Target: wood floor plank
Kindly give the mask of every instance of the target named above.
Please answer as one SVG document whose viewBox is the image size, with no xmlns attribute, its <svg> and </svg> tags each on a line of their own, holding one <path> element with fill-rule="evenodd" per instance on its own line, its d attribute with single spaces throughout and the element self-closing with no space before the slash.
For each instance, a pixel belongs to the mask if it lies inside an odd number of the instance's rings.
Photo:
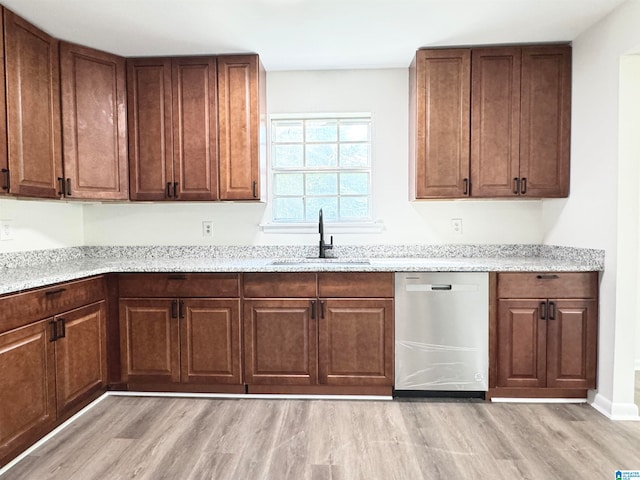
<svg viewBox="0 0 640 480">
<path fill-rule="evenodd" d="M 586 404 L 497 404 L 473 401 L 397 401 L 213 399 L 129 397 L 110 396 L 105 399 L 2 476 L 0 480 L 182 479 L 225 479 L 365 480 L 476 478 L 545 480 L 549 479 L 612 478 L 615 469 L 640 469 L 640 422 L 612 422 Z"/>
</svg>

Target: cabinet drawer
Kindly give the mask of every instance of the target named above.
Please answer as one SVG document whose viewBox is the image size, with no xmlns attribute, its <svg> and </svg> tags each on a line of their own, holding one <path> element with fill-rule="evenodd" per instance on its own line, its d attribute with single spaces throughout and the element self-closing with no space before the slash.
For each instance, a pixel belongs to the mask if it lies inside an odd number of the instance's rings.
<svg viewBox="0 0 640 480">
<path fill-rule="evenodd" d="M 0 332 L 6 331 L 21 326 L 88 304 L 101 300 L 105 298 L 105 286 L 103 276 L 71 282 L 58 284 L 23 293 L 11 294 L 0 298 L 0 310 L 2 314 L 0 321 Z"/>
<path fill-rule="evenodd" d="M 372 272 L 349 272 L 345 273 L 323 272 L 318 274 L 318 283 L 319 297 L 348 298 L 385 298 L 394 296 L 394 274 L 390 272 L 370 273 Z"/>
<path fill-rule="evenodd" d="M 317 296 L 316 281 L 316 273 L 251 273 L 249 274 L 244 274 L 243 291 L 245 297 L 252 298 L 309 298 Z"/>
<path fill-rule="evenodd" d="M 146 274 L 119 274 L 119 297 L 136 297 L 140 298 L 151 297 L 190 297 L 227 298 L 239 296 L 239 274 L 224 274 L 172 273 L 163 274 L 153 273 Z"/>
<path fill-rule="evenodd" d="M 499 298 L 598 298 L 598 272 L 580 272 L 577 273 L 498 273 L 498 286 L 497 290 Z"/>
</svg>

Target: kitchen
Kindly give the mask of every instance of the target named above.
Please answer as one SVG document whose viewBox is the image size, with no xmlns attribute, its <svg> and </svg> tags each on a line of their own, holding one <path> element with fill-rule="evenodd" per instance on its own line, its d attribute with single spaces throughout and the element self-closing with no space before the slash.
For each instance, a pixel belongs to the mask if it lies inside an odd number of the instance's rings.
<svg viewBox="0 0 640 480">
<path fill-rule="evenodd" d="M 571 38 L 560 38 L 573 41 L 573 65 L 571 193 L 567 199 L 504 201 L 468 201 L 408 202 L 408 144 L 408 63 L 423 39 L 406 56 L 406 61 L 394 68 L 326 70 L 314 71 L 324 65 L 310 65 L 300 71 L 271 71 L 267 65 L 267 92 L 269 113 L 348 112 L 371 112 L 374 121 L 374 212 L 385 228 L 376 234 L 335 233 L 335 244 L 354 245 L 448 243 L 482 244 L 503 243 L 563 245 L 605 250 L 605 267 L 600 286 L 599 373 L 595 407 L 615 419 L 635 417 L 633 378 L 639 355 L 637 298 L 638 236 L 637 148 L 634 132 L 640 123 L 632 107 L 638 94 L 633 80 L 639 78 L 636 53 L 640 40 L 633 21 L 640 18 L 640 5 L 636 0 L 621 3 L 610 15 Z M 0 242 L 0 253 L 86 245 L 283 245 L 298 244 L 315 245 L 317 232 L 311 228 L 308 235 L 267 233 L 258 227 L 269 222 L 268 204 L 256 203 L 190 203 L 187 212 L 182 204 L 147 204 L 50 202 L 4 199 L 0 199 L 0 219 L 11 222 L 14 240 Z M 213 240 L 203 239 L 200 225 L 203 220 L 213 221 Z M 451 218 L 463 219 L 463 235 L 452 232 Z M 512 36 L 488 43 L 508 43 L 531 40 Z M 458 41 L 439 42 L 444 45 L 470 43 L 463 37 Z M 4 4 L 21 12 L 19 2 Z M 36 23 L 37 17 L 24 15 Z"/>
</svg>

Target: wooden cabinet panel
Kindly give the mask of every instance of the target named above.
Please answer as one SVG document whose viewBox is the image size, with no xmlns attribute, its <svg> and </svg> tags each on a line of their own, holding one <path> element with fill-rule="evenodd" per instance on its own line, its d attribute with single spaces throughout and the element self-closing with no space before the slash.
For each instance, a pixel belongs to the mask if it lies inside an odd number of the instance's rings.
<svg viewBox="0 0 640 480">
<path fill-rule="evenodd" d="M 186 299 L 182 308 L 184 317 L 180 322 L 181 360 L 181 383 L 237 384 L 242 384 L 241 362 L 240 303 L 239 299 L 212 300 L 208 299 Z"/>
<path fill-rule="evenodd" d="M 43 321 L 0 335 L 0 412 L 0 465 L 4 458 L 12 454 L 16 446 L 34 441 L 54 424 L 56 417 L 56 409 L 54 344 L 50 342 L 51 328 L 48 321 Z"/>
<path fill-rule="evenodd" d="M 217 142 L 217 88 L 216 61 L 215 57 L 194 57 L 172 59 L 172 82 L 173 94 L 174 182 L 178 182 L 177 198 L 184 200 L 214 200 L 218 199 Z"/>
<path fill-rule="evenodd" d="M 125 59 L 108 53 L 64 42 L 60 43 L 60 66 L 62 101 L 62 113 L 65 186 L 65 197 L 84 199 L 128 199 L 127 131 L 126 126 L 126 78 Z"/>
<path fill-rule="evenodd" d="M 62 175 L 59 79 L 58 48 L 58 41 L 11 12 L 4 9 L 8 145 L 8 156 L 11 179 L 10 192 L 19 195 L 55 198 L 59 197 L 58 180 Z"/>
<path fill-rule="evenodd" d="M 157 297 L 203 297 L 226 298 L 239 296 L 239 274 L 215 273 L 211 274 L 205 273 L 139 273 L 134 274 L 119 274 L 119 294 L 121 298 L 126 297 L 136 298 Z"/>
<path fill-rule="evenodd" d="M 471 137 L 471 187 L 473 196 L 490 197 L 514 196 L 514 178 L 519 177 L 520 154 L 519 150 L 520 114 L 520 84 L 521 48 L 481 48 L 472 50 Z"/>
<path fill-rule="evenodd" d="M 173 159 L 171 92 L 171 60 L 166 58 L 127 59 L 127 74 L 129 150 L 130 185 L 130 196 L 132 200 L 163 200 L 169 196 L 173 197 Z"/>
<path fill-rule="evenodd" d="M 7 111 L 6 98 L 5 82 L 0 82 L 0 195 L 9 193 L 10 187 L 10 179 L 7 146 L 7 132 L 6 115 Z M 4 35 L 4 29 L 0 27 L 0 78 L 5 79 L 5 61 L 4 52 L 5 48 Z M 0 8 L 0 15 L 2 15 L 2 11 Z"/>
<path fill-rule="evenodd" d="M 559 300 L 550 302 L 550 318 L 548 322 L 549 336 L 548 334 L 547 386 L 559 388 L 595 388 L 596 380 L 598 309 L 596 300 Z"/>
<path fill-rule="evenodd" d="M 571 98 L 571 46 L 546 46 L 544 47 L 523 47 L 522 52 L 522 94 L 521 105 L 522 111 L 520 157 L 520 173 L 521 181 L 526 181 L 526 195 L 536 197 L 566 197 L 569 192 L 570 126 Z"/>
<path fill-rule="evenodd" d="M 248 273 L 243 275 L 243 289 L 244 297 L 253 298 L 280 298 L 284 297 L 297 298 L 308 298 L 317 296 L 317 282 L 316 273 Z"/>
<path fill-rule="evenodd" d="M 393 371 L 393 299 L 345 300 L 330 300 L 320 309 L 325 316 L 319 320 L 319 382 L 331 385 L 393 385 L 394 376 Z"/>
<path fill-rule="evenodd" d="M 174 300 L 142 300 L 120 300 L 120 321 L 122 380 L 126 382 L 180 382 L 179 334 L 179 327 L 177 315 L 173 314 L 176 308 L 173 304 Z"/>
<path fill-rule="evenodd" d="M 262 122 L 266 113 L 263 102 L 265 97 L 263 90 L 265 82 L 264 70 L 257 55 L 218 56 L 219 158 L 220 200 L 252 200 L 260 198 L 259 165 L 261 142 L 265 142 Z"/>
<path fill-rule="evenodd" d="M 394 274 L 391 272 L 348 272 L 344 273 L 324 272 L 318 273 L 318 297 L 351 298 L 367 297 L 372 298 L 379 297 L 381 298 L 394 296 Z"/>
<path fill-rule="evenodd" d="M 498 286 L 497 294 L 499 298 L 538 298 L 542 299 L 555 298 L 598 298 L 598 272 L 518 273 L 498 273 Z"/>
<path fill-rule="evenodd" d="M 454 198 L 466 196 L 468 192 L 464 182 L 469 180 L 469 152 L 470 126 L 469 122 L 471 53 L 471 49 L 444 49 L 440 50 L 419 50 L 416 55 L 415 63 L 411 67 L 411 94 L 415 100 L 415 111 L 410 119 L 413 141 L 416 141 L 412 172 L 416 175 L 411 189 L 415 191 L 415 198 Z"/>
<path fill-rule="evenodd" d="M 298 385 L 315 385 L 317 381 L 317 324 L 311 300 L 244 300 L 244 328 L 245 380 L 247 384 Z"/>
<path fill-rule="evenodd" d="M 60 416 L 85 399 L 91 394 L 103 388 L 107 383 L 106 340 L 106 309 L 105 302 L 100 302 L 54 317 L 59 327 L 58 335 L 64 335 L 55 342 L 56 350 L 56 371 L 57 409 Z"/>
<path fill-rule="evenodd" d="M 547 323 L 540 318 L 540 302 L 533 300 L 499 300 L 498 313 L 498 336 L 497 359 L 498 385 L 504 387 L 544 387 L 546 383 L 546 367 Z"/>
</svg>

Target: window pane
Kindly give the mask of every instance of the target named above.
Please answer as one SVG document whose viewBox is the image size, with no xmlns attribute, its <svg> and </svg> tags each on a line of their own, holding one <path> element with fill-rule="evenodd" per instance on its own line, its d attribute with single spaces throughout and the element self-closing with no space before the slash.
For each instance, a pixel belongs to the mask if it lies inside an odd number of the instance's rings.
<svg viewBox="0 0 640 480">
<path fill-rule="evenodd" d="M 368 173 L 342 173 L 340 176 L 340 195 L 355 194 L 367 195 L 369 188 L 369 177 Z"/>
<path fill-rule="evenodd" d="M 307 197 L 306 219 L 308 221 L 317 222 L 320 208 L 323 208 L 323 221 L 333 221 L 337 220 L 338 203 L 336 197 Z"/>
<path fill-rule="evenodd" d="M 369 204 L 368 197 L 362 196 L 364 197 L 342 197 L 340 205 L 340 215 L 342 220 L 361 220 L 369 217 Z"/>
<path fill-rule="evenodd" d="M 337 173 L 310 173 L 306 175 L 306 195 L 335 195 L 338 193 L 337 182 Z"/>
<path fill-rule="evenodd" d="M 299 173 L 294 173 L 290 174 L 274 174 L 274 193 L 277 195 L 295 195 L 302 196 L 304 193 L 303 174 Z"/>
<path fill-rule="evenodd" d="M 340 166 L 345 167 L 366 167 L 370 164 L 369 157 L 369 144 L 340 144 Z"/>
<path fill-rule="evenodd" d="M 306 144 L 306 165 L 309 167 L 328 167 L 337 165 L 337 144 Z"/>
<path fill-rule="evenodd" d="M 369 141 L 369 121 L 364 122 L 362 121 L 355 120 L 353 121 L 342 121 L 340 124 L 340 141 Z"/>
<path fill-rule="evenodd" d="M 292 167 L 303 167 L 303 144 L 299 145 L 275 145 L 273 149 L 273 165 L 275 168 Z"/>
<path fill-rule="evenodd" d="M 304 209 L 303 200 L 301 197 L 287 198 L 274 198 L 273 216 L 275 221 L 287 220 L 288 221 L 304 221 Z"/>
<path fill-rule="evenodd" d="M 292 121 L 279 121 L 273 124 L 272 133 L 272 140 L 275 142 L 303 142 L 303 124 L 302 120 L 294 120 Z"/>
<path fill-rule="evenodd" d="M 310 142 L 333 142 L 337 141 L 337 121 L 333 120 L 310 120 L 306 122 L 306 137 L 305 141 Z"/>
</svg>

